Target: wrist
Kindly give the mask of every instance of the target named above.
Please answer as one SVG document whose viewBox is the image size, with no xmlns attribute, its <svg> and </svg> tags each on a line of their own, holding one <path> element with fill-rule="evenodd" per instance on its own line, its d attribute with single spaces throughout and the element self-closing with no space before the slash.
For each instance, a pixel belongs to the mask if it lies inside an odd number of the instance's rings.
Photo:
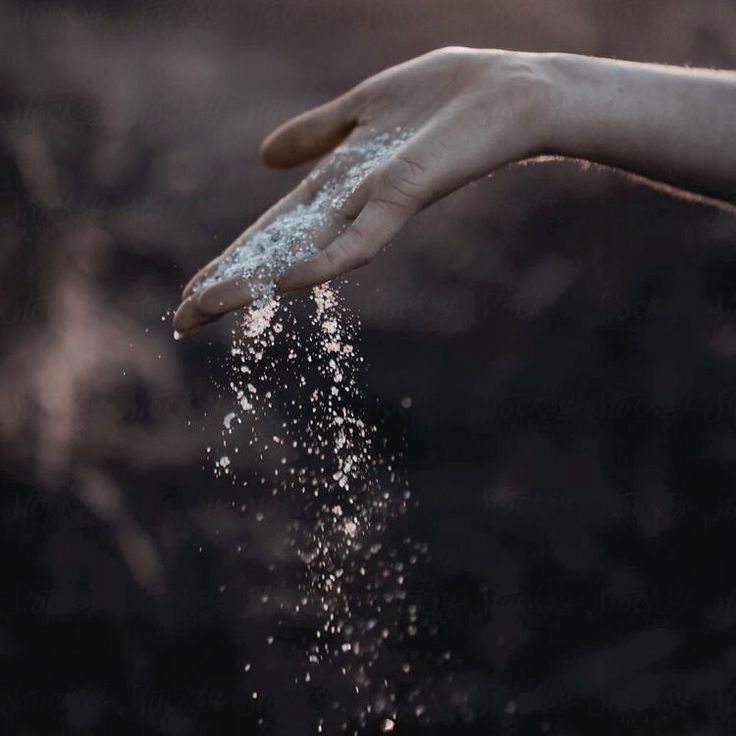
<svg viewBox="0 0 736 736">
<path fill-rule="evenodd" d="M 564 124 L 562 120 L 563 112 L 568 102 L 568 89 L 565 75 L 564 64 L 559 64 L 557 54 L 518 52 L 501 52 L 506 66 L 505 76 L 509 87 L 503 97 L 514 110 L 515 126 L 524 139 L 523 158 L 559 154 Z"/>
<path fill-rule="evenodd" d="M 591 76 L 591 71 L 586 69 L 586 57 L 562 53 L 541 53 L 534 55 L 534 61 L 543 91 L 544 99 L 544 109 L 541 113 L 543 120 L 540 135 L 540 154 L 574 156 L 571 146 L 574 141 L 571 135 L 573 124 L 584 112 L 580 107 L 581 94 L 582 76 Z"/>
<path fill-rule="evenodd" d="M 607 139 L 618 139 L 623 133 L 618 127 L 617 116 L 627 109 L 627 79 L 625 64 L 611 60 L 565 53 L 542 54 L 542 62 L 554 94 L 555 103 L 549 119 L 549 154 L 567 157 L 589 159 L 596 154 L 596 149 Z"/>
</svg>

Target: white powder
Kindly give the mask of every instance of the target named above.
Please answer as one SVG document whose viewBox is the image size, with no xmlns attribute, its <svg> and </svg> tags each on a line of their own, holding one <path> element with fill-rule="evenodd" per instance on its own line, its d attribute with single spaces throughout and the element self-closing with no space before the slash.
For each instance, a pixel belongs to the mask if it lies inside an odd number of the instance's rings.
<svg viewBox="0 0 736 736">
<path fill-rule="evenodd" d="M 384 713 L 378 725 L 384 733 L 394 729 L 398 707 L 391 655 L 381 657 L 387 645 L 405 648 L 418 630 L 417 605 L 408 603 L 404 582 L 409 568 L 427 554 L 427 548 L 399 532 L 398 520 L 406 511 L 410 492 L 395 470 L 396 458 L 381 445 L 377 428 L 366 417 L 358 370 L 363 360 L 355 346 L 358 324 L 329 285 L 312 290 L 313 312 L 303 332 L 295 314 L 272 296 L 277 279 L 294 263 L 316 251 L 313 235 L 374 168 L 402 143 L 406 136 L 381 135 L 363 143 L 346 143 L 311 175 L 324 182 L 312 201 L 295 207 L 258 232 L 239 240 L 210 276 L 197 286 L 197 292 L 225 278 L 258 276 L 259 296 L 232 340 L 229 385 L 235 404 L 223 421 L 223 449 L 247 447 L 264 462 L 261 477 L 249 481 L 280 501 L 280 514 L 291 499 L 293 519 L 284 531 L 293 560 L 302 566 L 298 596 L 279 610 L 314 634 L 305 652 L 306 683 L 318 678 L 321 668 L 332 673 L 322 679 L 328 683 L 336 672 L 349 679 L 354 703 L 333 704 L 328 718 L 356 718 L 362 726 Z M 226 454 L 214 464 L 217 475 L 226 474 L 236 483 L 236 474 Z M 408 704 L 406 712 L 413 717 L 415 704 Z M 256 512 L 256 521 L 263 521 L 264 513 Z"/>
<path fill-rule="evenodd" d="M 340 209 L 348 198 L 374 169 L 407 140 L 409 133 L 397 129 L 393 136 L 383 133 L 361 142 L 347 142 L 340 146 L 310 174 L 310 179 L 323 182 L 311 202 L 300 204 L 276 217 L 270 224 L 250 235 L 241 235 L 222 258 L 213 272 L 194 286 L 194 293 L 198 293 L 218 282 L 234 278 L 253 279 L 249 284 L 257 306 L 263 306 L 275 292 L 276 283 L 292 265 L 315 254 L 320 247 L 313 235 L 330 222 L 332 214 Z"/>
<path fill-rule="evenodd" d="M 349 679 L 353 701 L 341 703 L 339 718 L 355 717 L 363 726 L 380 715 L 375 702 L 386 702 L 382 717 L 395 722 L 397 678 L 406 678 L 398 663 L 392 675 L 393 647 L 405 649 L 420 627 L 417 605 L 409 602 L 405 587 L 410 568 L 426 556 L 427 548 L 401 532 L 400 518 L 406 511 L 410 493 L 395 468 L 398 458 L 383 448 L 377 427 L 365 417 L 365 401 L 359 379 L 362 358 L 355 344 L 358 324 L 330 286 L 319 286 L 312 291 L 313 313 L 302 320 L 277 299 L 248 311 L 231 347 L 230 382 L 234 406 L 223 429 L 223 450 L 247 447 L 265 462 L 259 478 L 248 477 L 243 499 L 248 502 L 253 485 L 278 501 L 278 519 L 286 512 L 291 519 L 284 529 L 287 548 L 301 567 L 298 595 L 280 608 L 281 615 L 289 615 L 298 627 L 314 632 L 305 650 L 305 677 L 327 684 L 337 675 Z M 220 460 L 214 470 L 237 482 L 232 464 L 223 468 Z M 415 703 L 408 703 L 401 717 L 414 717 Z"/>
</svg>

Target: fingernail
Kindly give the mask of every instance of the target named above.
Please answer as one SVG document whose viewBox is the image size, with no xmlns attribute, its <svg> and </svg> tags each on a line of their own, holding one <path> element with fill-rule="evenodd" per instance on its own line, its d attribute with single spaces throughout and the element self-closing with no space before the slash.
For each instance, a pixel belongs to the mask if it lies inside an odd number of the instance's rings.
<svg viewBox="0 0 736 736">
<path fill-rule="evenodd" d="M 198 325 L 185 330 L 174 330 L 174 339 L 178 341 L 188 338 L 192 337 L 200 332 L 202 325 Z"/>
</svg>

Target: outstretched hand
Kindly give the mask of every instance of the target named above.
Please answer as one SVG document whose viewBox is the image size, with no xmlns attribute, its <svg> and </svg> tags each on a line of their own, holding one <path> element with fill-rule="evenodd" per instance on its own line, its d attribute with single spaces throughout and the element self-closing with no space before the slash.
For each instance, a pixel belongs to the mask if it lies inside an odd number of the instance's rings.
<svg viewBox="0 0 736 736">
<path fill-rule="evenodd" d="M 225 252 L 200 271 L 183 290 L 183 301 L 174 318 L 174 327 L 181 336 L 191 335 L 223 314 L 251 303 L 258 292 L 258 281 L 277 278 L 279 291 L 284 292 L 320 284 L 369 262 L 398 232 L 413 214 L 437 199 L 500 166 L 543 152 L 552 94 L 533 54 L 453 48 L 447 48 L 424 55 L 371 77 L 342 96 L 286 122 L 265 140 L 260 151 L 264 162 L 272 167 L 285 168 L 326 157 L 298 186 L 247 229 Z M 310 204 L 321 208 L 320 216 L 304 220 L 313 255 L 292 265 L 283 273 L 231 273 L 222 266 L 257 235 L 292 211 L 311 212 Z M 376 141 L 386 141 L 383 157 L 366 165 L 365 152 Z M 332 196 L 326 202 L 318 201 L 327 190 Z"/>
<path fill-rule="evenodd" d="M 663 66 L 574 55 L 446 48 L 383 71 L 339 97 L 282 125 L 264 141 L 261 153 L 266 163 L 282 169 L 324 157 L 310 175 L 239 237 L 224 253 L 199 272 L 186 287 L 173 324 L 182 337 L 196 333 L 203 325 L 268 293 L 274 281 L 281 292 L 320 284 L 369 262 L 398 232 L 413 214 L 437 199 L 505 164 L 543 154 L 567 156 L 615 167 L 733 208 L 736 203 L 736 154 L 732 122 L 736 117 L 736 72 Z"/>
</svg>

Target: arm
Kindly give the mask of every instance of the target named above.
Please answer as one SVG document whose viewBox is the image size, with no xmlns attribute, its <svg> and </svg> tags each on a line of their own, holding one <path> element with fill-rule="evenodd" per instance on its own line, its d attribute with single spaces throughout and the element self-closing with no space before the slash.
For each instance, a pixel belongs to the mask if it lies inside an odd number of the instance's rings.
<svg viewBox="0 0 736 736">
<path fill-rule="evenodd" d="M 619 168 L 650 179 L 708 197 L 736 203 L 736 73 L 731 72 L 663 66 L 561 54 L 547 56 L 547 62 L 561 101 L 552 142 L 552 153 L 591 161 Z"/>
<path fill-rule="evenodd" d="M 283 292 L 322 283 L 368 262 L 391 240 L 414 213 L 461 186 L 511 162 L 546 155 L 574 157 L 608 165 L 715 200 L 736 203 L 736 142 L 732 135 L 736 119 L 736 73 L 657 66 L 563 54 L 543 54 L 451 48 L 434 52 L 381 72 L 341 96 L 282 125 L 262 144 L 264 162 L 275 167 L 290 167 L 324 156 L 318 167 L 299 186 L 265 214 L 187 285 L 173 324 L 181 335 L 194 334 L 202 325 L 252 301 L 257 279 L 271 267 L 266 263 L 254 271 L 236 273 L 222 268 L 273 223 L 283 232 L 284 219 L 324 202 L 307 237 L 301 228 L 298 241 L 309 239 L 316 255 L 269 275 Z M 400 137 L 381 160 L 367 162 L 359 157 L 377 136 Z M 349 172 L 362 171 L 358 180 Z"/>
</svg>

